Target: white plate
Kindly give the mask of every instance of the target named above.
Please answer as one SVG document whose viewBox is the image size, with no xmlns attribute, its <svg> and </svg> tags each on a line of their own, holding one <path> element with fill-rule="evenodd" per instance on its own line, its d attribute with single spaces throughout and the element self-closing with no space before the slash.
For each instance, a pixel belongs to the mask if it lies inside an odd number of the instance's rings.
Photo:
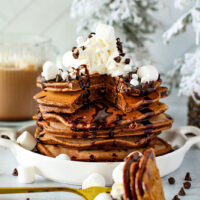
<svg viewBox="0 0 200 200">
<path fill-rule="evenodd" d="M 18 135 L 20 135 L 25 129 L 33 134 L 35 130 L 35 126 L 28 126 L 18 131 L 12 129 L 0 128 L 0 136 L 5 135 L 9 136 L 11 140 L 0 138 L 0 145 L 9 148 L 12 152 L 17 160 L 19 164 L 26 164 L 35 166 L 36 173 L 46 178 L 54 181 L 76 185 L 81 185 L 84 179 L 88 177 L 92 172 L 96 172 L 101 174 L 105 177 L 107 185 L 111 185 L 113 181 L 112 180 L 112 172 L 115 167 L 120 163 L 118 162 L 84 162 L 72 161 L 60 160 L 42 155 L 29 151 L 16 144 L 15 140 Z M 157 157 L 157 164 L 160 171 L 161 176 L 164 176 L 176 170 L 181 164 L 183 160 L 185 154 L 189 149 L 193 145 L 200 142 L 200 129 L 192 126 L 184 126 L 179 128 L 171 130 L 165 131 L 166 132 L 160 136 L 166 140 L 174 147 L 178 147 L 177 150 L 162 156 Z M 196 136 L 188 139 L 185 134 L 190 132 L 196 134 Z"/>
</svg>

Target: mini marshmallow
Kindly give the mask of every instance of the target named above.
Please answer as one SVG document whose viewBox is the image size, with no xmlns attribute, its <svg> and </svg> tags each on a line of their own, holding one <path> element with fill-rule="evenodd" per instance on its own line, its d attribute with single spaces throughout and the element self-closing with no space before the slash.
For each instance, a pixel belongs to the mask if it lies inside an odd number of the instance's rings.
<svg viewBox="0 0 200 200">
<path fill-rule="evenodd" d="M 94 200 L 112 200 L 111 196 L 107 193 L 101 193 L 97 195 Z"/>
<path fill-rule="evenodd" d="M 96 29 L 96 36 L 100 38 L 101 38 L 106 41 L 113 42 L 115 41 L 115 35 L 114 28 L 112 26 L 104 24 L 99 24 Z"/>
<path fill-rule="evenodd" d="M 28 150 L 33 150 L 35 147 L 37 143 L 36 139 L 32 136 L 32 134 L 27 131 L 24 131 L 17 139 L 17 143 L 23 147 Z"/>
<path fill-rule="evenodd" d="M 70 157 L 66 154 L 58 154 L 60 155 L 56 156 L 56 159 L 65 160 L 70 160 Z"/>
<path fill-rule="evenodd" d="M 123 183 L 123 173 L 124 163 L 125 162 L 121 163 L 113 170 L 112 176 L 113 180 L 115 183 L 119 183 L 119 184 Z"/>
<path fill-rule="evenodd" d="M 30 184 L 28 183 L 33 183 L 35 178 L 35 174 L 34 167 L 32 166 L 24 166 L 22 165 L 17 168 L 18 174 L 18 181 L 21 183 Z"/>
<path fill-rule="evenodd" d="M 137 72 L 138 77 L 142 79 L 143 79 L 143 83 L 146 82 L 155 81 L 157 80 L 159 75 L 158 71 L 154 66 L 150 65 L 147 65 L 140 67 Z M 142 83 L 142 80 L 141 81 Z"/>
<path fill-rule="evenodd" d="M 134 86 L 135 86 L 139 85 L 139 81 L 135 79 L 131 79 L 130 84 Z"/>
<path fill-rule="evenodd" d="M 120 184 L 114 183 L 112 187 L 111 193 L 110 193 L 113 198 L 113 199 L 120 200 L 121 200 L 121 198 L 124 194 L 124 190 L 123 183 Z"/>
<path fill-rule="evenodd" d="M 93 173 L 85 179 L 82 184 L 82 189 L 85 189 L 91 187 L 97 186 L 101 187 L 105 187 L 105 181 L 104 177 L 100 174 L 96 173 Z"/>
<path fill-rule="evenodd" d="M 138 80 L 138 75 L 136 74 L 132 74 L 132 79 Z"/>
<path fill-rule="evenodd" d="M 42 75 L 45 79 L 45 80 L 49 80 L 57 78 L 56 77 L 56 75 L 60 73 L 58 68 L 54 62 L 50 61 L 46 61 L 43 66 L 43 70 Z"/>
</svg>

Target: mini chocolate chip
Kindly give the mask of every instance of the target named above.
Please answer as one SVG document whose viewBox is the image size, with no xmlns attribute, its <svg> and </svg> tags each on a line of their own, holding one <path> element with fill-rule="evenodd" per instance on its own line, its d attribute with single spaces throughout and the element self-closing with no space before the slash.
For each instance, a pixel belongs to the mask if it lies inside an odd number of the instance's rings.
<svg viewBox="0 0 200 200">
<path fill-rule="evenodd" d="M 72 52 L 74 52 L 74 51 L 77 47 L 74 46 L 72 49 Z"/>
<path fill-rule="evenodd" d="M 192 137 L 197 136 L 193 133 L 186 133 L 185 135 L 188 137 Z"/>
<path fill-rule="evenodd" d="M 120 53 L 120 56 L 124 57 L 125 55 L 125 53 Z"/>
<path fill-rule="evenodd" d="M 126 58 L 125 60 L 125 64 L 129 64 L 130 62 L 130 58 Z"/>
<path fill-rule="evenodd" d="M 95 162 L 95 158 L 94 155 L 90 155 L 90 162 Z"/>
<path fill-rule="evenodd" d="M 30 200 L 30 198 L 28 198 L 25 200 Z"/>
<path fill-rule="evenodd" d="M 121 60 L 121 57 L 119 56 L 115 57 L 114 59 L 118 64 Z"/>
<path fill-rule="evenodd" d="M 189 182 L 184 182 L 183 185 L 185 189 L 190 189 L 191 187 L 191 183 Z"/>
<path fill-rule="evenodd" d="M 1 138 L 6 139 L 11 139 L 6 135 L 2 135 Z"/>
<path fill-rule="evenodd" d="M 187 172 L 185 176 L 185 180 L 188 181 L 192 181 L 192 179 L 189 172 Z"/>
<path fill-rule="evenodd" d="M 79 55 L 78 51 L 77 53 L 73 53 L 73 57 L 76 59 L 78 59 Z"/>
<path fill-rule="evenodd" d="M 170 177 L 168 180 L 169 184 L 174 184 L 175 182 L 175 181 L 174 177 Z"/>
<path fill-rule="evenodd" d="M 18 176 L 18 170 L 15 168 L 13 171 L 12 175 L 14 176 Z"/>
<path fill-rule="evenodd" d="M 184 189 L 183 188 L 182 186 L 178 194 L 178 195 L 183 196 L 187 195 L 186 194 Z"/>
<path fill-rule="evenodd" d="M 95 35 L 97 33 L 91 32 L 88 36 L 88 38 L 92 38 L 94 34 Z"/>
<path fill-rule="evenodd" d="M 179 195 L 175 195 L 172 200 L 179 200 L 181 199 L 177 196 Z"/>
<path fill-rule="evenodd" d="M 62 80 L 61 75 L 57 74 L 56 77 L 56 82 L 60 82 Z"/>
<path fill-rule="evenodd" d="M 82 46 L 80 47 L 83 51 L 87 48 L 85 46 Z"/>
</svg>

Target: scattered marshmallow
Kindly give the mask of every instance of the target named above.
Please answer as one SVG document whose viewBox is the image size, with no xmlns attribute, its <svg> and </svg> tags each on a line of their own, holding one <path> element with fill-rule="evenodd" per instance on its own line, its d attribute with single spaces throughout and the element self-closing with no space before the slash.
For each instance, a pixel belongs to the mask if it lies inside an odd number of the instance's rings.
<svg viewBox="0 0 200 200">
<path fill-rule="evenodd" d="M 143 83 L 146 82 L 155 81 L 157 80 L 159 75 L 158 71 L 154 66 L 150 65 L 146 65 L 141 67 L 140 67 L 137 72 L 138 77 L 141 78 L 141 83 L 143 78 Z"/>
<path fill-rule="evenodd" d="M 101 187 L 105 187 L 105 181 L 104 177 L 100 174 L 96 173 L 92 173 L 89 177 L 88 175 L 88 178 L 85 179 L 82 184 L 82 189 L 85 189 L 91 187 L 97 186 Z"/>
<path fill-rule="evenodd" d="M 67 68 L 71 65 L 73 58 L 72 51 L 67 51 L 63 56 L 62 61 L 64 66 Z"/>
<path fill-rule="evenodd" d="M 17 143 L 23 147 L 28 150 L 33 150 L 35 147 L 37 143 L 36 139 L 32 136 L 32 134 L 27 131 L 24 131 L 17 139 Z"/>
<path fill-rule="evenodd" d="M 33 183 L 35 178 L 35 171 L 33 166 L 24 166 L 22 165 L 17 168 L 18 174 L 18 179 L 20 183 L 24 183 L 26 184 Z"/>
<path fill-rule="evenodd" d="M 130 84 L 134 86 L 135 86 L 139 85 L 139 81 L 135 79 L 131 79 Z"/>
<path fill-rule="evenodd" d="M 114 183 L 112 187 L 111 193 L 110 193 L 113 199 L 120 200 L 121 200 L 121 198 L 124 194 L 124 188 L 123 183 L 120 184 Z"/>
<path fill-rule="evenodd" d="M 94 200 L 112 200 L 111 196 L 107 193 L 101 193 L 97 195 Z"/>
<path fill-rule="evenodd" d="M 60 73 L 58 68 L 54 62 L 50 61 L 46 61 L 43 66 L 43 70 L 42 75 L 45 79 L 45 80 L 49 80 L 57 78 L 56 77 L 56 75 Z"/>
<path fill-rule="evenodd" d="M 125 162 L 121 163 L 113 170 L 112 177 L 114 182 L 117 183 L 123 183 L 123 173 L 124 163 Z"/>
<path fill-rule="evenodd" d="M 60 155 L 56 156 L 56 159 L 65 160 L 70 160 L 70 157 L 66 154 L 58 154 Z"/>
</svg>

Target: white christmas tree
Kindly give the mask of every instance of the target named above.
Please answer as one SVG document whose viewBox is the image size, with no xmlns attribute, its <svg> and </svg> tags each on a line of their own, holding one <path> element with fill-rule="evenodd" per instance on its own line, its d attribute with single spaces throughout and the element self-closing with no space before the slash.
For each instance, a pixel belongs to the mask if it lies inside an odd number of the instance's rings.
<svg viewBox="0 0 200 200">
<path fill-rule="evenodd" d="M 186 31 L 186 28 L 190 25 L 192 25 L 194 30 L 196 34 L 196 49 L 193 50 L 193 52 L 186 53 L 183 57 L 176 60 L 175 63 L 175 68 L 170 71 L 167 76 L 168 82 L 172 86 L 179 86 L 179 95 L 192 96 L 196 103 L 200 104 L 200 102 L 196 97 L 197 94 L 200 98 L 200 50 L 199 46 L 200 28 L 200 0 L 175 0 L 175 7 L 179 9 L 184 9 L 188 8 L 188 11 L 182 16 L 163 34 L 164 42 L 166 43 L 170 42 L 171 38 L 180 34 Z"/>
<path fill-rule="evenodd" d="M 95 30 L 98 23 L 105 23 L 114 26 L 115 30 L 120 36 L 122 41 L 124 41 L 124 46 L 129 53 L 134 53 L 133 57 L 136 65 L 146 63 L 149 58 L 147 48 L 145 48 L 145 42 L 149 39 L 148 35 L 154 33 L 158 24 L 156 19 L 152 16 L 152 12 L 157 10 L 157 6 L 158 0 L 97 0 L 73 0 L 71 11 L 71 16 L 77 19 L 77 33 L 82 34 L 89 31 Z M 137 61 L 143 61 L 141 62 L 135 62 Z"/>
</svg>

